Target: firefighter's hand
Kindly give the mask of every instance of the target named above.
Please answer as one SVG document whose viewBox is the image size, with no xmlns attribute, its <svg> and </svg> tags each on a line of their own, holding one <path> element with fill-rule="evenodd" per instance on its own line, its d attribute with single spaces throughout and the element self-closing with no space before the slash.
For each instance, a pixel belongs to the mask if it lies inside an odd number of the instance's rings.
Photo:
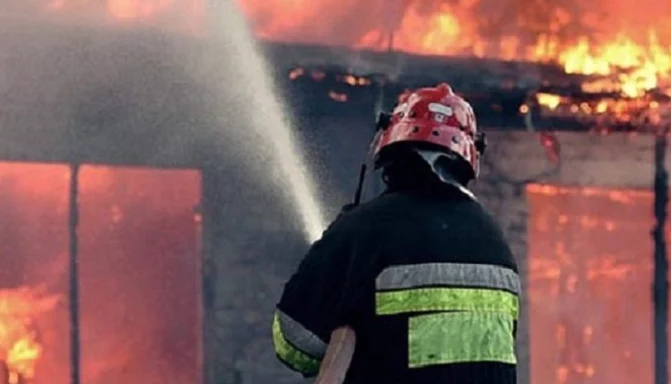
<svg viewBox="0 0 671 384">
<path fill-rule="evenodd" d="M 338 328 L 332 332 L 325 356 L 321 364 L 319 374 L 314 384 L 342 384 L 344 381 L 352 360 L 356 344 L 356 335 L 353 329 L 347 326 L 343 326 Z"/>
</svg>

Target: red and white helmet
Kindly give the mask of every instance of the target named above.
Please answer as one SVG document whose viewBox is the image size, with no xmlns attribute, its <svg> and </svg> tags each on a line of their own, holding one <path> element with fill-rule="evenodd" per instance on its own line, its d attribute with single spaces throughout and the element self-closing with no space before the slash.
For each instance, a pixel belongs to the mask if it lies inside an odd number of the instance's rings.
<svg viewBox="0 0 671 384">
<path fill-rule="evenodd" d="M 406 91 L 399 96 L 398 101 L 391 115 L 381 115 L 378 124 L 379 131 L 373 143 L 373 153 L 375 161 L 377 167 L 381 166 L 381 156 L 387 148 L 393 147 L 400 143 L 416 143 L 418 148 L 441 152 L 453 158 L 464 161 L 469 166 L 470 180 L 478 177 L 480 168 L 479 163 L 480 157 L 486 146 L 484 135 L 477 132 L 477 127 L 475 115 L 471 105 L 462 98 L 454 93 L 448 84 L 443 83 L 433 88 L 423 88 L 412 91 Z"/>
</svg>

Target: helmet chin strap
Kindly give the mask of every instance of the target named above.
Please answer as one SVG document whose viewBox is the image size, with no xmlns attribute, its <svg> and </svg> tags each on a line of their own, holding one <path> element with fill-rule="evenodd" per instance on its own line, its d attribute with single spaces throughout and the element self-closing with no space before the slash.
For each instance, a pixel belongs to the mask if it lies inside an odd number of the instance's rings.
<svg viewBox="0 0 671 384">
<path fill-rule="evenodd" d="M 444 168 L 436 166 L 438 163 L 441 157 L 449 157 L 449 155 L 439 151 L 420 149 L 414 149 L 417 153 L 431 168 L 434 174 L 445 184 L 455 188 L 462 193 L 473 200 L 477 200 L 474 194 L 468 189 L 456 180 L 451 173 Z"/>
</svg>

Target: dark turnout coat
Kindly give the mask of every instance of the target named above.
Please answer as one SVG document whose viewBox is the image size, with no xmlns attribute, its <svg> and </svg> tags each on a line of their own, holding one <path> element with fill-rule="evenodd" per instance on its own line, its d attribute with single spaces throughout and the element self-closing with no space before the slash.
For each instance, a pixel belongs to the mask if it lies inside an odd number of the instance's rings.
<svg viewBox="0 0 671 384">
<path fill-rule="evenodd" d="M 308 377 L 316 375 L 332 331 L 339 326 L 348 325 L 355 330 L 357 338 L 355 353 L 346 380 L 347 384 L 371 383 L 400 384 L 514 384 L 516 380 L 516 361 L 514 341 L 519 310 L 520 286 L 516 263 L 499 226 L 478 202 L 451 188 L 401 191 L 385 194 L 339 217 L 313 246 L 286 285 L 278 304 L 273 323 L 273 339 L 277 355 L 286 365 Z"/>
</svg>

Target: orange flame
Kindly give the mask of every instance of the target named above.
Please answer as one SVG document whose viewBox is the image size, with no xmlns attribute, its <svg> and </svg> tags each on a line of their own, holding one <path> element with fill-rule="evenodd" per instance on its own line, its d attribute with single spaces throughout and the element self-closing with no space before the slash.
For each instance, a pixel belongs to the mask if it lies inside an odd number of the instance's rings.
<svg viewBox="0 0 671 384">
<path fill-rule="evenodd" d="M 636 2 L 617 0 L 586 2 L 568 0 L 554 5 L 539 1 L 513 2 L 509 1 L 467 0 L 450 3 L 426 0 L 414 0 L 392 3 L 380 0 L 371 0 L 366 2 L 330 0 L 309 1 L 305 0 L 238 0 L 258 36 L 266 39 L 295 42 L 345 45 L 361 48 L 386 49 L 391 42 L 394 49 L 412 53 L 436 55 L 460 55 L 558 63 L 569 73 L 600 75 L 608 79 L 584 84 L 587 90 L 614 91 L 628 97 L 638 97 L 647 91 L 667 85 L 671 72 L 671 36 L 668 32 L 671 24 L 671 8 L 654 0 L 643 0 Z"/>
<path fill-rule="evenodd" d="M 59 302 L 59 297 L 46 295 L 40 290 L 26 287 L 13 290 L 0 290 L 0 363 L 6 364 L 8 384 L 18 384 L 24 380 L 32 380 L 35 374 L 35 366 L 42 353 L 42 347 L 39 341 L 38 334 L 33 322 L 38 315 L 52 311 Z"/>
<path fill-rule="evenodd" d="M 535 337 L 530 338 L 532 383 L 586 383 L 645 382 L 654 380 L 648 363 L 651 358 L 653 338 L 648 328 L 637 320 L 651 316 L 652 307 L 649 300 L 622 301 L 622 297 L 637 297 L 645 295 L 651 283 L 651 261 L 636 255 L 652 253 L 651 242 L 637 232 L 638 228 L 652 225 L 648 210 L 653 198 L 650 192 L 642 190 L 619 190 L 531 184 L 526 188 L 529 201 L 529 285 L 530 331 Z"/>
</svg>

